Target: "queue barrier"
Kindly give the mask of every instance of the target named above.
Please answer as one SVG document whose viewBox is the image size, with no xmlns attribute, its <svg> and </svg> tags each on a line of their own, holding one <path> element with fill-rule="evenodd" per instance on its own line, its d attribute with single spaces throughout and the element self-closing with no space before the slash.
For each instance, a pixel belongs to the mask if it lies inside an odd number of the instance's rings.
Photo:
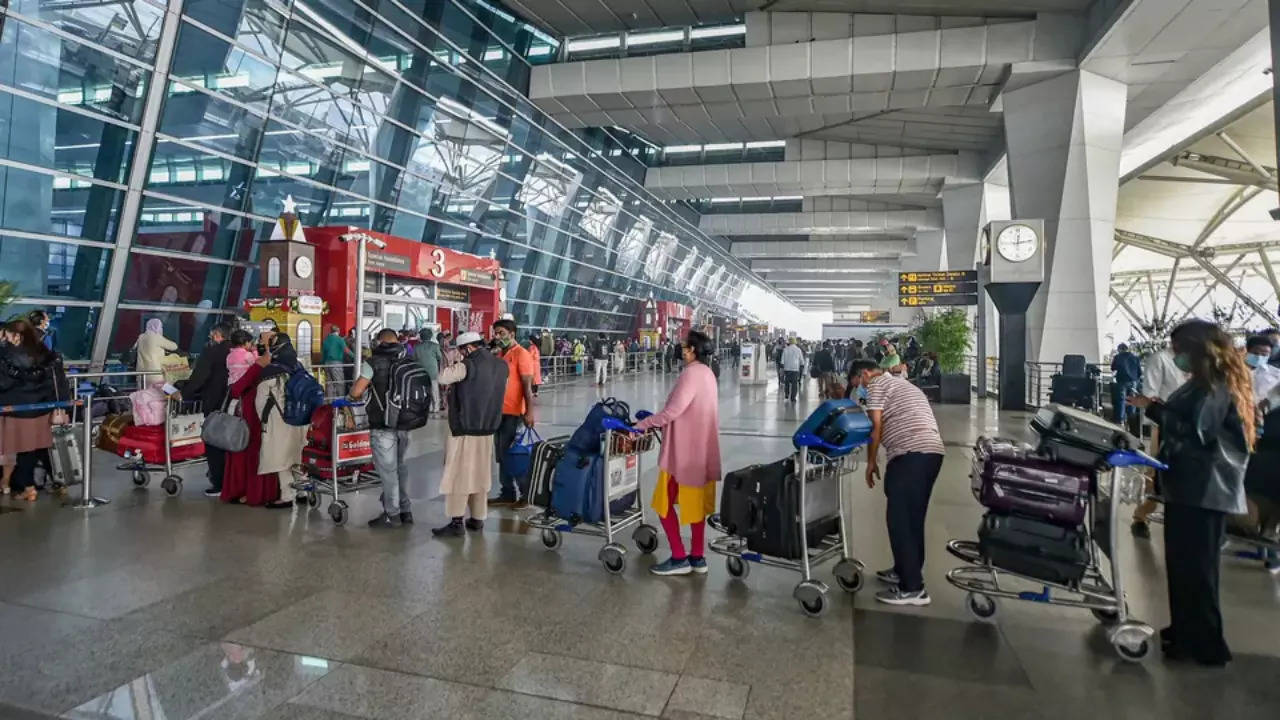
<svg viewBox="0 0 1280 720">
<path fill-rule="evenodd" d="M 109 500 L 92 495 L 92 467 L 91 462 L 92 432 L 91 406 L 93 394 L 93 387 L 87 385 L 76 388 L 77 396 L 74 400 L 0 406 L 0 414 L 9 414 L 20 412 L 65 410 L 72 411 L 80 407 L 82 432 L 80 449 L 82 468 L 82 490 L 80 500 L 65 504 L 69 507 L 86 509 L 108 504 Z"/>
</svg>

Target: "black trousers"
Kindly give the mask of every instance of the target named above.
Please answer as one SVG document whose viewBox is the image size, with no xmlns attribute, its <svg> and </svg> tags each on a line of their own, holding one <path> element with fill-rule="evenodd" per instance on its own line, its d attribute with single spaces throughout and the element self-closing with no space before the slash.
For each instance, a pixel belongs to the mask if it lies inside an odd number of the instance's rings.
<svg viewBox="0 0 1280 720">
<path fill-rule="evenodd" d="M 226 460 L 226 451 L 222 449 L 206 444 L 205 448 L 206 454 L 208 480 L 212 489 L 217 491 L 221 491 L 223 482 Z"/>
<path fill-rule="evenodd" d="M 934 453 L 908 453 L 896 457 L 888 463 L 882 478 L 887 501 L 886 520 L 894 561 L 894 567 L 902 592 L 914 592 L 924 588 L 922 571 L 925 557 L 925 523 L 931 492 L 942 465 L 943 455 Z"/>
<path fill-rule="evenodd" d="M 784 398 L 789 400 L 798 397 L 800 375 L 800 371 L 784 371 L 783 376 L 783 382 Z"/>
<path fill-rule="evenodd" d="M 505 463 L 506 452 L 514 444 L 516 436 L 522 423 L 522 416 L 504 414 L 499 427 L 494 436 L 495 454 L 499 467 L 500 493 L 505 496 L 516 496 L 518 484 L 521 495 L 527 494 L 527 478 L 516 478 L 508 472 Z"/>
<path fill-rule="evenodd" d="M 1226 518 L 1224 513 L 1181 504 L 1166 503 L 1164 533 L 1169 603 L 1172 622 L 1168 632 L 1161 640 L 1172 641 L 1176 648 L 1201 663 L 1215 664 L 1230 661 L 1231 654 L 1224 638 L 1219 599 L 1220 549 L 1224 537 Z"/>
<path fill-rule="evenodd" d="M 48 473 L 51 466 L 48 449 L 41 449 L 32 451 L 18 453 L 15 459 L 15 468 L 11 477 L 11 492 L 16 495 L 35 485 L 35 471 L 38 466 L 43 465 Z"/>
</svg>

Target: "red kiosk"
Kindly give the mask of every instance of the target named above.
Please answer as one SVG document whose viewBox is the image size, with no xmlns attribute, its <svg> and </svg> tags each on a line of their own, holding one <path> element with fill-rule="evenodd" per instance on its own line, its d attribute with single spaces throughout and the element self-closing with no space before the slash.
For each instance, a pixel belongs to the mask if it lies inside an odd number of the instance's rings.
<svg viewBox="0 0 1280 720">
<path fill-rule="evenodd" d="M 683 338 L 691 328 L 693 311 L 689 306 L 669 301 L 658 301 L 651 298 L 640 303 L 636 321 L 637 334 L 643 344 L 656 348 L 660 340 L 674 341 Z"/>
<path fill-rule="evenodd" d="M 343 242 L 340 237 L 350 232 L 364 233 L 387 243 L 384 249 L 369 248 L 366 261 L 365 330 L 371 330 L 374 326 L 418 330 L 425 326 L 435 326 L 450 332 L 476 331 L 483 335 L 502 312 L 500 265 L 496 259 L 481 257 L 378 232 L 344 226 L 307 228 L 307 240 L 316 247 L 316 294 L 328 301 L 329 307 L 323 318 L 325 325 L 336 324 L 345 332 L 354 326 L 356 319 L 357 243 Z"/>
</svg>

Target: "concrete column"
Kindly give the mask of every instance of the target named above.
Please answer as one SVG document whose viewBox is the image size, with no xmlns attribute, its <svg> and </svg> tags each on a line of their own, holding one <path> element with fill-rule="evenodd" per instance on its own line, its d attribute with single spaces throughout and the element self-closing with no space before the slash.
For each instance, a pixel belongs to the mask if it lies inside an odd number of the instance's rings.
<svg viewBox="0 0 1280 720">
<path fill-rule="evenodd" d="M 1063 354 L 1079 352 L 1095 363 L 1102 358 L 1102 329 L 1105 324 L 1118 183 L 1118 173 L 1126 104 L 1126 85 L 1095 74 L 1078 70 L 1005 93 L 1003 104 L 1013 218 L 1044 218 L 1047 244 L 1045 281 L 1027 313 L 1028 360 L 1061 361 Z"/>
<path fill-rule="evenodd" d="M 943 208 L 943 215 L 946 238 L 946 269 L 951 270 L 968 270 L 974 267 L 977 256 L 978 237 L 986 221 L 984 183 L 973 183 L 965 185 L 945 185 L 940 195 Z"/>
</svg>

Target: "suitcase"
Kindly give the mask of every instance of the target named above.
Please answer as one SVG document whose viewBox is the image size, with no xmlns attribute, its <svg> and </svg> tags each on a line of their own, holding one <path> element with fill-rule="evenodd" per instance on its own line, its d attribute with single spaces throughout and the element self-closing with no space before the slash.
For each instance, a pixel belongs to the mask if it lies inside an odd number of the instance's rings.
<svg viewBox="0 0 1280 720">
<path fill-rule="evenodd" d="M 984 560 L 997 568 L 1047 582 L 1070 586 L 1080 582 L 1090 561 L 1089 542 L 1087 534 L 1075 528 L 1067 528 L 1027 517 L 989 512 L 983 517 L 978 530 L 979 550 Z"/>
<path fill-rule="evenodd" d="M 775 483 L 773 478 L 761 478 L 758 494 L 752 494 L 749 499 L 752 515 L 759 518 L 745 536 L 749 550 L 781 559 L 799 559 L 802 555 L 799 527 L 799 482 L 796 473 L 790 473 Z M 826 536 L 840 532 L 839 504 L 840 482 L 837 472 L 824 470 L 820 472 L 811 472 L 805 491 L 808 546 L 817 547 Z"/>
<path fill-rule="evenodd" d="M 96 446 L 100 449 L 108 452 L 115 453 L 120 438 L 125 429 L 133 425 L 132 415 L 127 413 L 106 416 L 98 429 L 96 440 Z"/>
<path fill-rule="evenodd" d="M 1116 450 L 1140 449 L 1140 441 L 1121 427 L 1079 410 L 1051 403 L 1039 409 L 1030 421 L 1030 426 L 1039 436 L 1037 454 L 1053 461 L 1093 468 L 1103 467 L 1107 455 Z"/>
<path fill-rule="evenodd" d="M 794 472 L 794 458 L 789 456 L 773 463 L 752 465 L 727 474 L 722 485 L 718 514 L 721 525 L 728 534 L 744 536 L 759 531 L 759 515 L 753 513 L 751 498 L 760 494 L 762 484 L 773 486 L 780 485 L 786 477 Z"/>
<path fill-rule="evenodd" d="M 302 450 L 302 464 L 311 474 L 322 475 L 327 478 L 332 469 L 332 455 L 327 448 L 318 448 L 307 446 Z M 373 472 L 375 468 L 371 461 L 360 465 L 344 465 L 340 468 L 339 476 L 344 479 L 349 477 L 353 471 L 358 471 L 362 474 Z"/>
<path fill-rule="evenodd" d="M 52 445 L 49 452 L 50 464 L 50 471 L 48 479 L 55 487 L 64 487 L 81 483 L 83 479 L 82 472 L 83 468 L 81 455 L 74 426 L 62 425 L 52 428 Z"/>
<path fill-rule="evenodd" d="M 143 426 L 133 425 L 124 430 L 117 444 L 117 454 L 123 456 L 140 454 L 144 463 L 161 466 L 164 462 L 164 449 L 165 439 L 163 426 Z M 192 459 L 202 456 L 205 451 L 203 442 L 197 441 L 174 446 L 171 451 L 171 460 L 175 462 Z"/>
<path fill-rule="evenodd" d="M 575 524 L 583 521 L 588 513 L 589 485 L 600 485 L 602 481 L 603 460 L 599 454 L 585 454 L 567 445 L 565 451 L 556 465 L 553 477 L 551 497 L 551 510 L 557 517 Z"/>
<path fill-rule="evenodd" d="M 565 435 L 539 441 L 533 446 L 532 461 L 529 476 L 529 501 L 532 505 L 549 510 L 551 502 L 553 477 L 557 464 L 563 456 L 569 436 Z"/>
<path fill-rule="evenodd" d="M 1095 409 L 1097 394 L 1097 380 L 1093 378 L 1061 375 L 1054 375 L 1051 379 L 1050 402 L 1058 404 L 1072 406 L 1089 410 Z"/>
<path fill-rule="evenodd" d="M 1077 466 L 1051 462 L 1027 453 L 1025 448 L 1018 446 L 1009 449 L 985 438 L 979 440 L 975 455 L 972 484 L 976 497 L 984 507 L 1002 513 L 1015 513 L 1067 527 L 1077 527 L 1085 520 L 1093 479 L 1092 471 Z"/>
<path fill-rule="evenodd" d="M 824 402 L 802 423 L 793 436 L 793 443 L 798 450 L 801 446 L 801 437 L 806 434 L 815 436 L 827 443 L 839 447 L 838 451 L 824 451 L 828 456 L 838 457 L 849 453 L 855 448 L 869 440 L 872 428 L 871 422 L 854 400 L 844 399 L 832 399 Z"/>
</svg>

